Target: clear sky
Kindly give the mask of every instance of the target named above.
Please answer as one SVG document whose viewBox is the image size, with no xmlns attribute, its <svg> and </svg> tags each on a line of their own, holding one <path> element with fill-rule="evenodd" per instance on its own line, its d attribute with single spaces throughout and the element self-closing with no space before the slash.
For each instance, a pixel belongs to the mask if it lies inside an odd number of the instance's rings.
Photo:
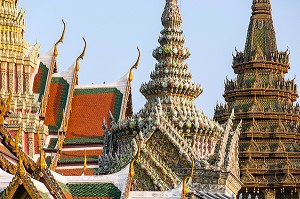
<svg viewBox="0 0 300 199">
<path fill-rule="evenodd" d="M 141 60 L 138 70 L 134 72 L 134 79 L 132 84 L 134 112 L 138 111 L 145 103 L 144 97 L 140 94 L 139 89 L 142 82 L 148 82 L 150 78 L 150 73 L 154 68 L 156 61 L 152 56 L 152 50 L 158 46 L 157 38 L 162 27 L 160 19 L 165 4 L 165 0 L 131 0 L 127 1 L 119 0 L 89 0 L 85 1 L 73 0 L 53 0 L 49 1 L 33 0 L 20 0 L 19 7 L 23 7 L 26 11 L 26 38 L 28 42 L 33 43 L 37 41 L 41 46 L 41 54 L 47 52 L 59 38 L 63 27 L 60 19 L 66 20 L 67 28 L 64 43 L 59 46 L 59 52 L 58 63 L 60 72 L 69 67 L 75 60 L 83 49 L 82 35 L 87 39 L 87 50 L 85 58 L 81 63 L 81 69 L 79 73 L 79 84 L 95 84 L 116 81 L 126 73 L 135 62 L 137 55 L 136 46 L 140 47 L 142 54 Z M 193 75 L 193 81 L 201 84 L 204 91 L 196 101 L 197 106 L 203 110 L 208 116 L 213 117 L 214 108 L 217 102 L 224 102 L 222 95 L 224 91 L 224 81 L 226 77 L 235 78 L 231 65 L 233 49 L 243 50 L 250 16 L 252 0 L 179 0 L 180 8 L 182 13 L 184 34 L 187 40 L 186 45 L 190 50 L 192 54 L 187 61 L 189 68 Z M 278 49 L 284 51 L 289 48 L 291 52 L 291 69 L 286 77 L 291 79 L 296 75 L 296 81 L 300 86 L 300 0 L 272 0 L 273 17 L 277 38 Z"/>
</svg>

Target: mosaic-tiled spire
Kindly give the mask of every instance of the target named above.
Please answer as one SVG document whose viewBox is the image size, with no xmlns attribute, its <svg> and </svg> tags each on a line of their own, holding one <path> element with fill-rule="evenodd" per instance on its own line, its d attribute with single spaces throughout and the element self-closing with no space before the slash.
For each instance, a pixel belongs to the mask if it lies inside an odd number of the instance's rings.
<svg viewBox="0 0 300 199">
<path fill-rule="evenodd" d="M 199 158 L 207 157 L 213 153 L 216 142 L 223 132 L 219 124 L 210 119 L 199 109 L 195 105 L 194 101 L 202 92 L 201 86 L 192 81 L 192 75 L 188 70 L 188 66 L 185 62 L 190 55 L 189 50 L 184 46 L 185 40 L 181 29 L 182 19 L 178 4 L 178 0 L 166 0 L 164 11 L 161 18 L 162 25 L 164 27 L 158 40 L 160 45 L 153 51 L 153 56 L 157 61 L 154 71 L 150 74 L 151 80 L 147 83 L 143 83 L 140 90 L 142 94 L 146 97 L 147 101 L 143 109 L 135 115 L 136 117 L 147 118 L 152 117 L 152 113 L 159 111 L 164 113 L 177 130 L 182 131 L 181 137 L 187 139 L 189 143 L 195 150 Z M 202 147 L 204 149 L 198 149 Z"/>
<path fill-rule="evenodd" d="M 240 192 L 244 194 L 240 197 L 244 198 L 251 194 L 254 198 L 256 190 L 272 190 L 272 193 L 276 193 L 276 198 L 290 198 L 290 194 L 294 192 L 294 188 L 299 187 L 300 177 L 299 178 L 300 169 L 299 165 L 300 155 L 299 144 L 293 144 L 300 142 L 299 134 L 300 130 L 299 115 L 300 108 L 299 103 L 294 104 L 298 97 L 298 87 L 295 82 L 295 78 L 291 80 L 285 79 L 285 75 L 290 67 L 289 60 L 289 51 L 279 52 L 276 45 L 276 38 L 272 18 L 270 0 L 253 0 L 252 11 L 245 48 L 243 52 L 236 51 L 236 55 L 233 56 L 233 62 L 232 67 L 237 77 L 232 80 L 226 80 L 224 96 L 226 103 L 216 106 L 215 113 L 215 119 L 221 123 L 225 123 L 230 115 L 232 109 L 235 109 L 235 126 L 241 119 L 243 122 L 241 135 L 239 138 L 239 159 L 241 171 L 241 179 L 244 185 Z M 290 181 L 286 181 L 286 176 L 292 176 Z M 266 198 L 268 198 L 269 192 L 265 192 Z M 289 167 L 294 169 L 291 173 Z M 286 192 L 282 191 L 284 187 Z"/>
<path fill-rule="evenodd" d="M 167 0 L 164 11 L 161 18 L 162 24 L 164 28 L 161 32 L 159 39 L 160 46 L 156 48 L 153 52 L 153 56 L 158 62 L 155 67 L 155 70 L 151 74 L 151 81 L 147 83 L 142 85 L 141 89 L 140 89 L 142 93 L 148 100 L 152 98 L 162 97 L 167 95 L 178 96 L 182 96 L 194 99 L 200 95 L 202 91 L 201 86 L 195 83 L 191 80 L 192 75 L 188 71 L 188 65 L 184 63 L 186 59 L 190 56 L 190 52 L 184 45 L 185 40 L 182 35 L 183 31 L 180 29 L 182 21 L 181 15 L 178 6 L 177 0 Z"/>
<path fill-rule="evenodd" d="M 258 58 L 257 56 L 265 57 L 266 59 L 270 61 L 273 53 L 274 55 L 277 51 L 276 37 L 271 13 L 271 5 L 269 0 L 253 0 L 252 11 L 252 15 L 250 21 L 246 43 L 245 48 L 245 61 L 250 61 Z"/>
<path fill-rule="evenodd" d="M 209 118 L 199 109 L 195 105 L 194 101 L 202 92 L 201 86 L 193 82 L 185 60 L 190 56 L 190 52 L 184 45 L 185 40 L 182 36 L 181 24 L 182 20 L 177 0 L 166 0 L 165 8 L 161 18 L 163 29 L 158 41 L 160 45 L 152 53 L 157 62 L 154 70 L 150 75 L 151 79 L 148 83 L 143 83 L 140 90 L 147 100 L 144 107 L 130 118 L 116 122 L 113 118 L 108 132 L 107 124 L 103 126 L 106 132 L 105 154 L 99 158 L 99 173 L 104 174 L 118 171 L 131 162 L 134 169 L 134 183 L 132 189 L 136 191 L 165 191 L 173 189 L 183 182 L 187 181 L 188 177 L 183 177 L 187 175 L 191 176 L 194 170 L 197 177 L 193 177 L 193 184 L 213 184 L 223 188 L 221 181 L 227 184 L 235 184 L 235 190 L 239 190 L 239 170 L 237 159 L 236 145 L 239 134 L 239 130 L 233 132 L 232 125 L 233 113 L 225 128 Z M 223 171 L 230 175 L 235 177 L 224 181 Z M 232 179 L 236 181 L 233 183 L 228 181 Z M 227 191 L 231 188 L 227 188 L 222 189 Z M 209 169 L 204 171 L 203 167 Z"/>
</svg>

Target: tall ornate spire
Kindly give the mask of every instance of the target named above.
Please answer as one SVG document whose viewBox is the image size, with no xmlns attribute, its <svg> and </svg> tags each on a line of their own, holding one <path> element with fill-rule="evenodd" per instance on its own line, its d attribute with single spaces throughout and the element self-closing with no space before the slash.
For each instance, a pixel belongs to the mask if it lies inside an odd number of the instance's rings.
<svg viewBox="0 0 300 199">
<path fill-rule="evenodd" d="M 155 67 L 155 69 L 150 75 L 152 80 L 148 83 L 142 85 L 141 89 L 140 89 L 142 93 L 147 99 L 168 96 L 181 96 L 189 98 L 194 99 L 200 95 L 202 91 L 200 85 L 194 83 L 191 79 L 192 75 L 188 71 L 188 65 L 184 63 L 186 59 L 190 56 L 190 52 L 184 45 L 185 39 L 182 37 L 183 31 L 180 29 L 182 21 L 181 15 L 179 10 L 177 0 L 166 0 L 165 8 L 161 18 L 162 24 L 164 28 L 161 32 L 159 39 L 160 46 L 156 48 L 153 52 L 153 56 L 158 62 Z"/>
<path fill-rule="evenodd" d="M 271 7 L 270 0 L 253 0 L 252 10 L 252 14 L 248 30 L 247 38 L 245 48 L 245 61 L 250 61 L 254 60 L 258 58 L 263 58 L 269 61 L 272 59 L 272 54 L 277 53 L 277 48 L 276 39 L 271 12 Z"/>
<path fill-rule="evenodd" d="M 177 0 L 166 0 L 164 11 L 161 18 L 163 29 L 158 40 L 160 45 L 153 51 L 153 56 L 157 61 L 154 71 L 150 75 L 151 80 L 147 83 L 142 84 L 140 91 L 146 97 L 147 101 L 143 108 L 130 118 L 122 119 L 117 122 L 112 118 L 109 131 L 106 125 L 104 125 L 106 138 L 104 155 L 99 158 L 99 173 L 103 174 L 110 172 L 117 171 L 118 167 L 123 168 L 131 161 L 129 180 L 133 178 L 132 191 L 150 191 L 158 190 L 165 191 L 178 187 L 179 183 L 183 181 L 182 198 L 187 196 L 189 180 L 193 175 L 194 168 L 208 169 L 197 173 L 193 180 L 207 178 L 206 174 L 218 172 L 218 177 L 222 175 L 225 183 L 231 181 L 227 176 L 235 176 L 233 184 L 239 186 L 239 170 L 236 156 L 227 150 L 232 145 L 231 140 L 237 141 L 236 134 L 234 137 L 230 134 L 231 128 L 226 129 L 229 138 L 224 140 L 223 136 L 225 132 L 224 128 L 209 118 L 199 109 L 195 105 L 194 101 L 202 92 L 201 86 L 191 80 L 192 76 L 185 61 L 190 55 L 189 50 L 184 46 L 185 40 L 182 36 L 183 32 L 181 28 L 182 20 Z M 212 176 L 209 180 L 200 180 L 195 183 L 203 183 L 222 184 Z M 219 154 L 217 150 L 224 144 L 224 153 Z M 219 166 L 219 157 L 224 159 L 224 164 Z M 129 181 L 127 188 L 128 191 L 131 182 Z M 140 143 L 136 144 L 139 136 Z M 224 190 L 232 189 L 227 186 Z M 147 168 L 146 173 L 143 168 Z M 230 128 L 232 123 L 229 123 Z"/>
<path fill-rule="evenodd" d="M 225 89 L 224 96 L 226 103 L 223 105 L 217 105 L 215 112 L 215 120 L 221 123 L 225 123 L 230 114 L 231 110 L 235 109 L 235 115 L 234 126 L 238 125 L 239 120 L 243 120 L 242 130 L 239 140 L 239 159 L 241 171 L 241 179 L 244 185 L 240 192 L 252 196 L 247 190 L 274 190 L 276 194 L 276 198 L 289 198 L 289 195 L 294 188 L 288 183 L 283 180 L 287 170 L 282 170 L 277 163 L 282 162 L 286 158 L 284 154 L 297 154 L 292 161 L 296 165 L 300 158 L 299 154 L 299 149 L 293 148 L 284 148 L 300 141 L 297 135 L 300 130 L 299 115 L 299 104 L 294 104 L 298 97 L 298 90 L 294 80 L 285 79 L 285 75 L 290 67 L 289 60 L 289 51 L 282 52 L 278 52 L 276 43 L 276 39 L 271 12 L 271 7 L 270 0 L 253 0 L 251 20 L 248 31 L 246 44 L 244 52 L 237 52 L 233 57 L 233 63 L 232 67 L 237 75 L 236 79 L 225 81 Z M 299 174 L 299 168 L 295 169 L 292 174 Z M 284 186 L 288 192 L 287 196 L 282 190 Z M 299 183 L 293 183 L 294 187 L 299 187 Z M 265 198 L 269 198 L 268 193 Z"/>
</svg>

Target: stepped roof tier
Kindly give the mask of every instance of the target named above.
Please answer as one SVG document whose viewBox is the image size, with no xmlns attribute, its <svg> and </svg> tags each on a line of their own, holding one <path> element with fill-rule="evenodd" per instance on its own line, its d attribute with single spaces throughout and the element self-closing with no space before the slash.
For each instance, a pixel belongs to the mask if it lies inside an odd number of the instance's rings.
<svg viewBox="0 0 300 199">
<path fill-rule="evenodd" d="M 188 71 L 188 65 L 184 62 L 190 55 L 189 50 L 184 46 L 185 40 L 182 36 L 181 24 L 182 20 L 177 0 L 166 0 L 164 11 L 161 18 L 163 29 L 158 41 L 160 45 L 153 52 L 153 56 L 157 61 L 154 71 L 150 74 L 151 80 L 147 83 L 143 83 L 140 90 L 147 100 L 143 108 L 131 117 L 117 121 L 112 114 L 109 121 L 105 120 L 103 124 L 105 131 L 105 144 L 103 154 L 99 159 L 99 174 L 115 173 L 130 163 L 130 191 L 167 191 L 175 188 L 183 183 L 183 198 L 188 194 L 194 194 L 200 190 L 212 194 L 217 193 L 226 195 L 230 197 L 234 196 L 240 188 L 238 163 L 236 145 L 239 134 L 239 126 L 236 131 L 232 129 L 232 121 L 234 114 L 223 127 L 207 117 L 200 109 L 196 108 L 194 101 L 202 92 L 202 87 L 191 80 L 192 75 Z M 188 191 L 187 182 L 192 176 L 193 180 L 190 184 L 195 192 Z M 212 187 L 219 187 L 218 191 Z"/>
<path fill-rule="evenodd" d="M 300 137 L 300 116 L 299 114 L 300 108 L 298 103 L 294 104 L 298 97 L 298 90 L 294 80 L 285 79 L 285 75 L 290 67 L 289 59 L 290 53 L 288 50 L 280 53 L 277 49 L 276 40 L 271 11 L 271 5 L 270 0 L 253 0 L 252 11 L 244 52 L 237 51 L 233 58 L 232 68 L 237 76 L 234 80 L 226 80 L 224 96 L 226 103 L 217 105 L 215 109 L 215 114 L 214 118 L 221 123 L 225 123 L 230 115 L 232 109 L 234 109 L 236 119 L 234 123 L 236 126 L 241 119 L 243 123 L 239 143 L 239 154 L 241 173 L 241 179 L 245 186 L 241 190 L 242 198 L 258 195 L 258 197 L 275 198 L 288 198 L 299 188 L 300 176 L 299 159 L 300 161 L 300 149 L 299 145 Z"/>
<path fill-rule="evenodd" d="M 64 22 L 64 28 L 61 36 L 49 52 L 39 57 L 39 46 L 35 45 L 29 45 L 24 39 L 24 11 L 17 12 L 17 0 L 4 0 L 0 7 L 0 18 L 1 34 L 0 43 L 2 47 L 0 51 L 1 72 L 0 91 L 1 98 L 0 105 L 0 198 L 78 198 L 82 196 L 74 193 L 82 187 L 68 185 L 57 178 L 58 174 L 52 171 L 73 175 L 93 175 L 98 167 L 98 156 L 102 154 L 104 134 L 101 124 L 103 117 L 108 118 L 110 111 L 116 120 L 132 116 L 131 88 L 132 70 L 119 80 L 111 84 L 97 85 L 78 85 L 79 60 L 84 58 L 86 46 L 85 40 L 84 50 L 78 57 L 73 65 L 65 71 L 60 72 L 56 59 L 58 55 L 58 45 L 63 42 L 66 27 Z M 92 186 L 82 181 L 85 197 L 96 196 L 87 191 L 92 188 L 99 190 L 99 197 L 114 198 L 114 190 L 120 195 L 121 191 L 111 183 L 96 183 Z"/>
</svg>

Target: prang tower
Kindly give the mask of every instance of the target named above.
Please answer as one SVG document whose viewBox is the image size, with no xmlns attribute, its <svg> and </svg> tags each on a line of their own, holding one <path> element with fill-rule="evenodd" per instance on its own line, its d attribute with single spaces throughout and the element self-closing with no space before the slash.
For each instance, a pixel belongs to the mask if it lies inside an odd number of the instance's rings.
<svg viewBox="0 0 300 199">
<path fill-rule="evenodd" d="M 215 119 L 223 124 L 228 118 L 233 108 L 236 116 L 235 124 L 243 120 L 242 130 L 239 141 L 239 155 L 241 174 L 241 179 L 244 185 L 240 192 L 242 194 L 241 198 L 246 198 L 250 195 L 268 198 L 289 198 L 298 197 L 299 179 L 300 179 L 299 172 L 300 149 L 299 145 L 300 131 L 299 124 L 300 118 L 299 114 L 300 108 L 298 103 L 294 104 L 298 97 L 297 88 L 294 79 L 290 80 L 285 79 L 285 75 L 290 68 L 289 59 L 289 49 L 284 52 L 279 52 L 277 48 L 275 32 L 272 17 L 270 0 L 253 0 L 252 10 L 252 14 L 250 22 L 244 52 L 237 52 L 233 57 L 232 67 L 237 77 L 233 80 L 226 79 L 224 96 L 226 103 L 217 105 L 215 109 Z"/>
</svg>

